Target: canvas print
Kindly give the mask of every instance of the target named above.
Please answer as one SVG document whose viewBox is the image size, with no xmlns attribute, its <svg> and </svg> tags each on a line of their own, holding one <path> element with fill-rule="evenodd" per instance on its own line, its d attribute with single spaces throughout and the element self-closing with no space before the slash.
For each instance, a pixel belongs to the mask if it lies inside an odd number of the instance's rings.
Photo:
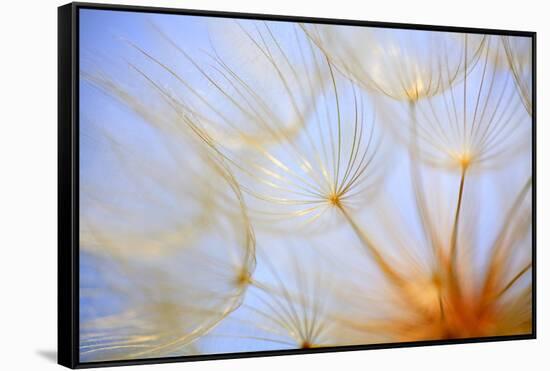
<svg viewBox="0 0 550 371">
<path fill-rule="evenodd" d="M 231 18 L 92 9 L 79 9 L 79 358 L 84 362 L 187 356 L 525 335 L 532 333 L 533 237 L 532 154 L 533 150 L 532 45 L 531 37 Z"/>
</svg>

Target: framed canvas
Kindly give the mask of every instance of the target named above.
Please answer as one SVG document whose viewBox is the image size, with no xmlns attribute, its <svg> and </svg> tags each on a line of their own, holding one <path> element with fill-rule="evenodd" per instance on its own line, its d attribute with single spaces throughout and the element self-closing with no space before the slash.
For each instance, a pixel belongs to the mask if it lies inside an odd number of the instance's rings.
<svg viewBox="0 0 550 371">
<path fill-rule="evenodd" d="M 509 340 L 536 338 L 535 226 L 536 36 L 534 32 L 466 28 L 111 5 L 74 3 L 59 7 L 59 101 L 58 363 L 75 368 Z"/>
</svg>

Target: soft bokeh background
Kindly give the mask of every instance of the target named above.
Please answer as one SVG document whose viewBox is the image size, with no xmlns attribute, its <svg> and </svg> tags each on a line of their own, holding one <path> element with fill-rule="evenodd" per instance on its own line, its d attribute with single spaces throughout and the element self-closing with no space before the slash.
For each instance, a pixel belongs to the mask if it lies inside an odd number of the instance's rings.
<svg viewBox="0 0 550 371">
<path fill-rule="evenodd" d="M 529 201 L 515 206 L 526 213 L 508 221 L 505 216 L 530 174 L 530 118 L 518 93 L 499 38 L 408 30 L 369 30 L 345 26 L 304 27 L 332 61 L 332 69 L 322 66 L 326 59 L 296 24 L 109 11 L 81 10 L 81 19 L 81 246 L 81 361 L 246 351 L 526 333 L 528 328 L 516 328 L 515 318 L 488 331 L 479 324 L 455 330 L 430 330 L 436 318 L 424 323 L 393 297 L 414 295 L 429 312 L 437 309 L 429 290 L 433 273 L 431 251 L 422 229 L 409 168 L 417 166 L 431 224 L 428 228 L 446 255 L 453 224 L 462 157 L 467 156 L 468 171 L 457 234 L 459 280 L 467 295 L 482 290 L 493 240 L 498 239 L 502 222 L 514 241 L 499 284 L 503 286 L 530 261 L 530 231 L 514 232 L 529 215 Z M 293 173 L 310 176 L 292 154 L 297 150 L 314 165 L 313 174 L 324 163 L 330 173 L 335 171 L 321 149 L 336 146 L 335 125 L 342 118 L 343 159 L 353 150 L 354 101 L 358 102 L 362 140 L 374 143 L 366 155 L 373 159 L 359 182 L 351 197 L 342 199 L 345 219 L 330 205 L 328 194 L 319 211 L 310 212 L 311 202 L 300 207 L 300 197 L 281 189 L 289 184 L 279 180 Z M 208 133 L 231 165 L 228 169 L 244 192 L 244 208 L 256 238 L 243 256 L 238 225 L 234 236 L 220 227 L 239 219 L 234 215 L 218 226 L 207 219 L 221 219 L 240 207 L 202 155 L 201 143 L 194 145 L 194 135 L 159 95 L 159 90 L 197 117 L 197 129 Z M 264 118 L 257 113 L 261 102 L 245 103 L 246 97 L 219 72 L 228 65 L 274 112 Z M 493 135 L 497 155 L 489 161 L 473 147 L 464 156 L 459 142 L 478 132 Z M 360 247 L 372 248 L 373 243 L 405 282 L 393 287 L 370 254 L 365 257 Z M 231 289 L 233 278 L 205 273 L 215 256 L 216 270 L 252 273 L 252 285 Z M 410 105 L 414 105 L 419 127 L 421 158 L 411 158 L 411 124 Z M 502 307 L 510 306 L 531 281 L 528 272 L 503 297 Z M 427 86 L 434 80 L 468 68 L 467 82 Z M 231 266 L 219 249 L 237 257 L 256 256 L 256 264 Z M 463 93 L 466 103 L 468 128 L 454 136 L 462 122 Z M 261 121 L 286 134 L 283 140 L 262 129 Z M 298 200 L 294 205 L 263 200 L 261 196 Z M 271 53 L 272 66 L 247 34 Z M 193 218 L 205 210 L 205 226 L 195 225 Z M 197 238 L 179 234 L 189 226 L 196 229 Z M 459 118 L 449 114 L 449 102 L 458 106 Z M 237 109 L 231 98 L 249 108 L 249 113 Z M 441 134 L 431 126 L 431 120 L 441 121 Z M 277 158 L 278 163 L 265 159 L 264 149 Z M 268 221 L 268 213 L 281 213 L 281 217 Z M 448 72 L 438 64 L 444 54 Z M 226 125 L 217 112 L 233 121 Z M 235 126 L 250 138 L 242 140 Z M 290 169 L 280 172 L 280 161 Z M 202 204 L 203 192 L 211 205 Z M 104 262 L 114 265 L 105 273 Z M 338 92 L 333 94 L 331 75 Z M 368 233 L 368 242 L 357 237 Z M 343 171 L 333 176 L 342 181 Z M 529 312 L 529 305 L 519 310 Z"/>
<path fill-rule="evenodd" d="M 56 226 L 55 213 L 56 205 L 56 155 L 56 8 L 61 1 L 41 1 L 6 4 L 0 36 L 6 51 L 14 57 L 3 60 L 7 79 L 3 95 L 6 101 L 5 116 L 7 121 L 28 123 L 12 126 L 10 134 L 2 137 L 1 162 L 6 174 L 2 196 L 2 223 L 8 227 L 2 233 L 2 245 L 9 247 L 4 249 L 5 260 L 10 262 L 2 271 L 2 287 L 8 301 L 3 310 L 4 335 L 2 342 L 9 350 L 4 356 L 4 364 L 11 369 L 58 369 L 55 360 Z M 127 3 L 154 6 L 182 7 L 343 18 L 448 25 L 537 30 L 539 38 L 539 66 L 548 65 L 548 50 L 543 47 L 550 31 L 542 4 L 537 1 L 513 2 L 491 1 L 464 1 L 461 6 L 452 7 L 433 1 L 385 1 L 374 6 L 345 0 L 335 3 L 282 1 L 262 3 L 236 0 L 229 3 L 215 0 L 187 1 L 133 1 Z M 183 366 L 191 370 L 202 370 L 217 365 L 221 367 L 237 367 L 244 370 L 298 368 L 332 369 L 342 367 L 349 369 L 364 369 L 366 362 L 371 367 L 404 368 L 439 370 L 444 363 L 449 370 L 461 370 L 467 368 L 496 368 L 507 370 L 522 368 L 543 369 L 548 340 L 547 333 L 548 323 L 543 314 L 548 303 L 542 283 L 539 292 L 539 340 L 528 341 L 338 353 L 193 363 Z M 548 198 L 542 190 L 547 188 L 547 175 L 544 167 L 539 167 L 539 221 L 546 220 Z M 539 143 L 547 140 L 548 130 L 544 125 L 546 110 L 543 104 L 539 104 Z M 539 102 L 545 102 L 548 75 L 542 67 L 539 71 Z M 180 363 L 141 367 L 167 370 L 182 369 Z M 538 255 L 539 267 L 547 266 L 548 255 L 542 247 Z M 540 227 L 538 242 L 541 247 L 548 241 L 547 229 Z M 539 163 L 546 162 L 548 149 L 544 146 L 538 145 Z M 539 282 L 546 282 L 546 270 L 539 269 Z M 28 27 L 23 27 L 17 14 L 25 14 Z M 34 83 L 33 88 L 22 82 L 22 75 Z M 490 16 L 497 11 L 498 17 Z"/>
</svg>

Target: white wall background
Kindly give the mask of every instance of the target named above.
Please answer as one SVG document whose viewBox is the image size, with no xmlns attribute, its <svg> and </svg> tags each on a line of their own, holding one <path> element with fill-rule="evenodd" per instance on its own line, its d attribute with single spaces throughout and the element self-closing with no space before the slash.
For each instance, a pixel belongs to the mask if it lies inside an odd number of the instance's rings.
<svg viewBox="0 0 550 371">
<path fill-rule="evenodd" d="M 0 314 L 0 368 L 4 370 L 48 370 L 61 368 L 55 364 L 56 334 L 56 191 L 57 183 L 56 60 L 57 6 L 64 4 L 58 0 L 13 0 L 2 2 L 0 29 Z M 550 301 L 546 284 L 550 279 L 547 269 L 550 263 L 546 247 L 550 240 L 550 230 L 547 226 L 550 218 L 550 130 L 546 124 L 546 87 L 550 85 L 550 23 L 545 2 L 540 0 L 462 0 L 448 1 L 426 0 L 384 0 L 380 1 L 356 0 L 318 1 L 310 0 L 270 0 L 261 2 L 249 0 L 142 0 L 118 2 L 131 4 L 322 17 L 477 27 L 530 30 L 538 31 L 538 340 L 509 342 L 293 356 L 145 366 L 140 366 L 139 370 L 206 370 L 221 369 L 260 370 L 301 369 L 390 370 L 394 369 L 421 370 L 533 370 L 548 369 L 550 362 Z"/>
</svg>

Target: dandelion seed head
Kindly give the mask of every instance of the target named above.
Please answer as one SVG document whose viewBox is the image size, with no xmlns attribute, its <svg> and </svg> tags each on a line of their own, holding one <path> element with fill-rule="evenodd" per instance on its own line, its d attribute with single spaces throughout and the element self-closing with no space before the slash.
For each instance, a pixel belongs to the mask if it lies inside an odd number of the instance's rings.
<svg viewBox="0 0 550 371">
<path fill-rule="evenodd" d="M 236 285 L 240 287 L 240 286 L 244 286 L 248 285 L 252 283 L 252 275 L 249 271 L 245 269 L 241 269 L 238 274 L 236 278 Z"/>
<path fill-rule="evenodd" d="M 486 41 L 484 36 L 468 35 L 466 43 L 464 35 L 458 35 L 417 31 L 411 31 L 406 35 L 391 29 L 375 29 L 355 27 L 341 27 L 337 29 L 330 26 L 318 25 L 303 26 L 309 36 L 331 59 L 337 68 L 365 88 L 399 101 L 416 101 L 440 94 L 462 78 L 459 71 L 467 69 L 477 61 L 480 50 Z M 366 47 L 356 47 L 363 44 Z"/>
<path fill-rule="evenodd" d="M 216 99 L 200 97 L 202 110 L 177 98 L 173 103 L 184 116 L 183 120 L 217 155 L 221 156 L 236 175 L 247 198 L 247 206 L 257 225 L 271 230 L 313 228 L 322 230 L 335 224 L 333 214 L 326 206 L 342 206 L 344 199 L 349 206 L 366 199 L 376 192 L 383 178 L 384 172 L 378 161 L 382 158 L 381 133 L 377 129 L 373 109 L 365 93 L 335 69 L 326 55 L 314 45 L 299 27 L 295 27 L 293 37 L 288 44 L 282 43 L 274 26 L 266 22 L 257 27 L 237 27 L 239 36 L 244 39 L 274 78 L 273 83 L 282 88 L 276 101 L 287 102 L 299 124 L 296 131 L 289 132 L 288 119 L 282 121 L 272 109 L 275 102 L 266 100 L 261 90 L 257 93 L 252 84 L 263 76 L 255 76 L 252 80 L 242 68 L 222 59 L 216 54 L 216 68 L 203 66 L 183 48 L 163 33 L 163 38 L 194 67 L 206 83 L 213 84 L 220 97 Z M 172 76 L 193 94 L 198 90 L 171 68 L 144 51 L 147 56 L 167 74 Z M 291 58 L 298 58 L 298 64 L 308 68 L 299 74 L 295 65 L 290 64 Z M 264 138 L 249 134 L 248 126 L 254 126 L 254 133 L 263 132 Z M 228 115 L 219 107 L 227 107 L 239 115 Z M 166 90 L 153 82 L 161 95 L 169 96 Z M 336 199 L 330 194 L 339 194 Z"/>
<path fill-rule="evenodd" d="M 532 56 L 531 49 L 532 47 L 530 38 L 503 36 L 501 38 L 505 51 L 507 63 L 514 77 L 514 81 L 522 98 L 523 103 L 528 113 L 532 116 Z"/>
<path fill-rule="evenodd" d="M 331 193 L 330 195 L 329 193 L 328 200 L 329 204 L 335 207 L 341 207 L 341 201 L 340 196 L 342 195 L 335 193 Z"/>
<path fill-rule="evenodd" d="M 412 99 L 402 102 L 386 98 L 380 98 L 380 105 L 384 108 L 382 112 L 383 120 L 398 139 L 406 141 L 411 155 L 428 165 L 453 170 L 469 167 L 484 168 L 497 168 L 506 164 L 506 160 L 529 147 L 530 118 L 521 105 L 524 103 L 513 82 L 513 74 L 498 64 L 506 52 L 498 36 L 486 36 L 475 52 L 477 58 L 472 61 L 465 61 L 462 69 L 457 71 L 456 81 L 437 94 L 417 99 L 415 84 L 408 94 Z M 470 41 L 469 34 L 466 40 Z M 417 86 L 422 90 L 422 85 Z"/>
<path fill-rule="evenodd" d="M 405 87 L 405 95 L 412 101 L 416 101 L 427 94 L 427 93 L 424 81 L 420 76 L 417 76 L 413 83 L 408 87 Z"/>
<path fill-rule="evenodd" d="M 531 171 L 530 162 L 520 163 L 531 146 L 529 41 L 485 35 L 241 20 L 215 20 L 219 26 L 200 47 L 187 35 L 153 26 L 152 40 L 123 41 L 131 51 L 122 73 L 108 74 L 85 68 L 81 73 L 83 89 L 98 88 L 117 112 L 100 137 L 86 131 L 80 141 L 98 163 L 83 163 L 81 170 L 118 165 L 94 178 L 81 173 L 81 260 L 98 270 L 81 277 L 81 298 L 87 317 L 81 324 L 81 360 L 108 360 L 270 349 L 307 349 L 315 347 L 523 334 L 531 332 L 531 228 L 530 179 L 521 187 L 509 179 L 520 179 Z M 126 126 L 117 127 L 119 117 L 130 117 Z"/>
<path fill-rule="evenodd" d="M 461 169 L 465 169 L 469 167 L 470 164 L 474 161 L 475 157 L 469 149 L 466 149 L 460 152 L 455 152 L 451 154 L 452 158 L 457 162 Z"/>
</svg>

